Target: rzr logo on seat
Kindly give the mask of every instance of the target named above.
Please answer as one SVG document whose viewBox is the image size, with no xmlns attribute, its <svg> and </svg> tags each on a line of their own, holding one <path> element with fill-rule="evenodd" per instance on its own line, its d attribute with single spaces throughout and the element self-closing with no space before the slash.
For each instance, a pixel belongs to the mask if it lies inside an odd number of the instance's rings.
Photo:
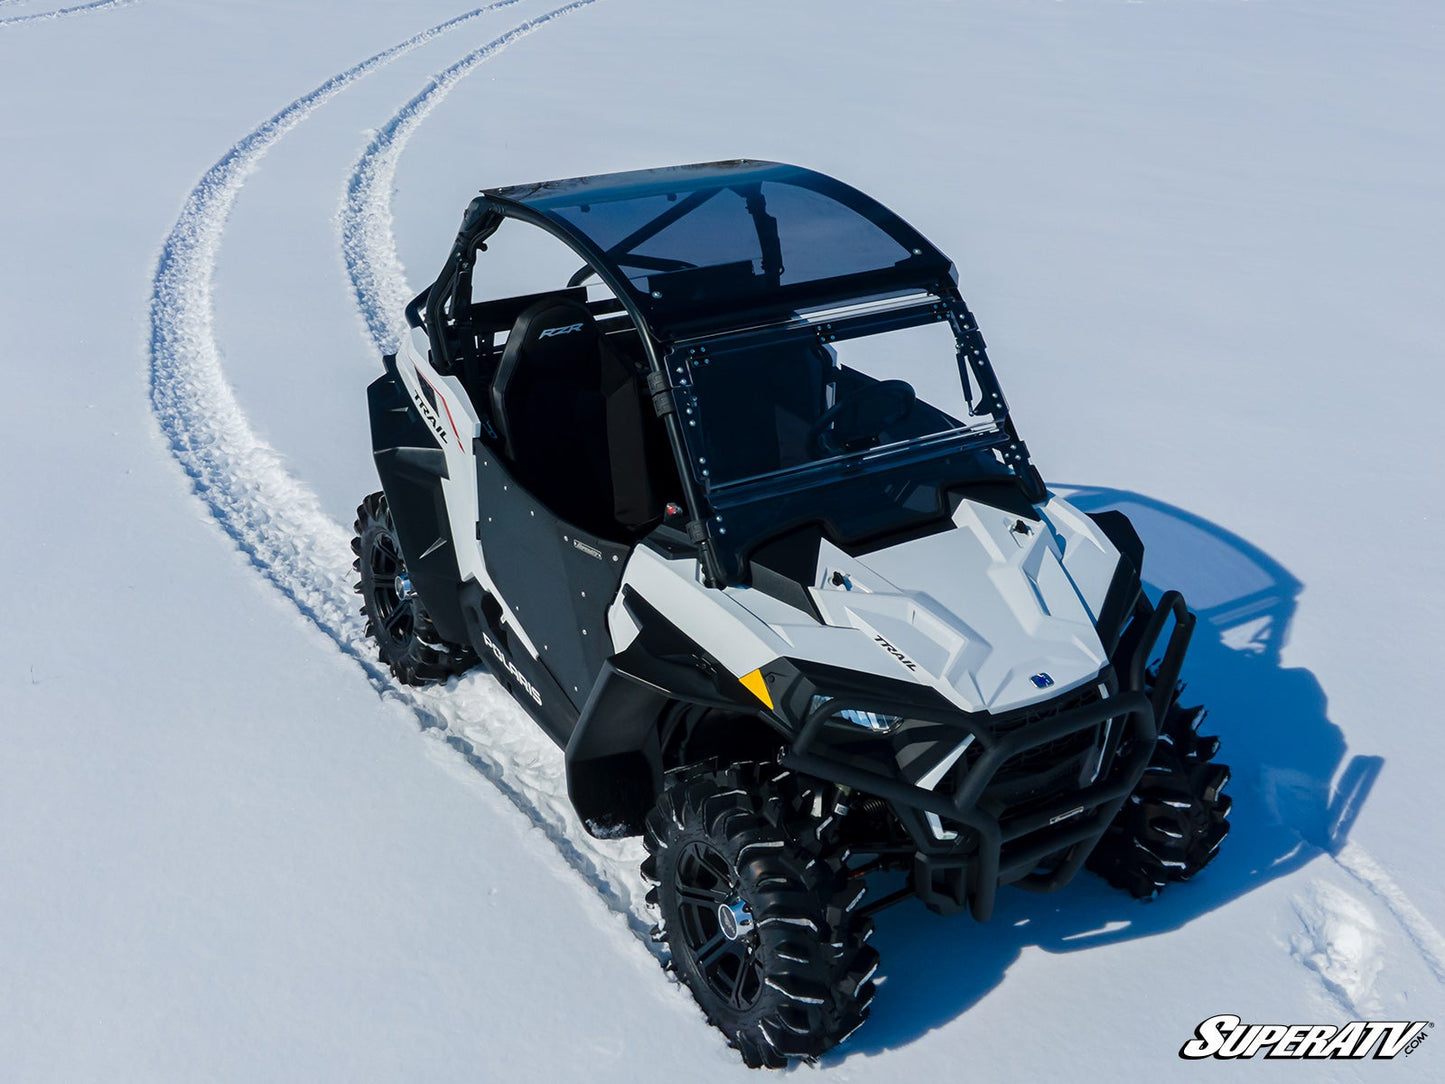
<svg viewBox="0 0 1445 1084">
<path fill-rule="evenodd" d="M 540 339 L 568 334 L 582 329 L 584 323 L 578 323 L 570 325 L 547 329 L 541 332 L 538 337 Z"/>
</svg>

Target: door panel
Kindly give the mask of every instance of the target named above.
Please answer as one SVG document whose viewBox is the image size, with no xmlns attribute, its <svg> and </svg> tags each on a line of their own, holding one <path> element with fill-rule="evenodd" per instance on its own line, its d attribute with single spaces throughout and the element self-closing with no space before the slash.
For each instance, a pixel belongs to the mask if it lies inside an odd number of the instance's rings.
<svg viewBox="0 0 1445 1084">
<path fill-rule="evenodd" d="M 630 547 L 599 538 L 555 517 L 541 502 L 521 487 L 489 448 L 478 451 L 479 536 L 487 571 L 504 597 L 508 617 L 519 625 L 538 648 L 541 661 L 580 711 L 605 659 L 613 653 L 606 623 L 606 611 L 619 588 Z"/>
</svg>

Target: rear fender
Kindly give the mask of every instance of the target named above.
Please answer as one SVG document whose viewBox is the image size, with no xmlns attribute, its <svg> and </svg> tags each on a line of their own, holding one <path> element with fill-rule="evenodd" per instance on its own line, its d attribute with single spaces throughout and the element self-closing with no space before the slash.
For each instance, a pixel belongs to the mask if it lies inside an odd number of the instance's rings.
<svg viewBox="0 0 1445 1084">
<path fill-rule="evenodd" d="M 455 643 L 467 642 L 467 631 L 456 595 L 460 576 L 441 482 L 449 476 L 446 457 L 430 427 L 415 408 L 412 399 L 389 361 L 387 373 L 367 387 L 374 457 L 382 488 L 386 495 L 411 582 L 441 637 Z"/>
</svg>

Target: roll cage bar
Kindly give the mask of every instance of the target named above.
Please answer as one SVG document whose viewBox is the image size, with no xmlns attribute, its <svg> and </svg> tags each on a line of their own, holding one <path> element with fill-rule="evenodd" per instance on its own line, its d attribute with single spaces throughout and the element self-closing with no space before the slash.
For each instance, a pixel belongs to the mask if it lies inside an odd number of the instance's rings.
<svg viewBox="0 0 1445 1084">
<path fill-rule="evenodd" d="M 605 259 L 618 265 L 665 272 L 688 269 L 697 266 L 681 260 L 637 255 L 635 249 L 719 194 L 720 189 L 695 191 L 602 252 Z M 746 210 L 755 228 L 759 242 L 763 275 L 766 285 L 773 289 L 779 288 L 783 268 L 777 219 L 767 213 L 760 183 L 729 185 L 728 189 L 744 197 Z M 597 272 L 591 264 L 585 264 L 568 281 L 569 288 L 580 285 Z"/>
<path fill-rule="evenodd" d="M 719 587 L 735 579 L 717 553 L 711 535 L 715 514 L 694 473 L 676 404 L 690 394 L 685 367 L 667 365 L 683 338 L 660 338 L 632 283 L 619 272 L 623 265 L 670 272 L 679 262 L 626 254 L 719 192 L 719 188 L 697 192 L 673 202 L 666 210 L 605 250 L 557 217 L 509 194 L 635 176 L 619 174 L 483 192 L 469 203 L 455 241 L 435 282 L 406 306 L 407 323 L 426 332 L 433 364 L 443 373 L 458 370 L 456 327 L 471 303 L 473 273 L 477 256 L 506 219 L 521 221 L 542 229 L 572 249 L 584 262 L 566 285 L 575 289 L 593 275 L 618 299 L 600 311 L 624 311 L 637 329 L 648 368 L 647 384 L 656 413 L 664 420 L 688 512 L 687 536 L 697 546 L 705 584 Z M 838 309 L 901 294 L 932 294 L 936 318 L 948 321 L 955 336 L 960 377 L 972 406 L 968 373 L 973 370 L 981 405 L 987 405 L 999 428 L 998 453 L 1031 503 L 1046 499 L 1045 486 L 1013 424 L 975 320 L 957 288 L 952 262 L 913 232 L 920 246 L 913 249 L 932 273 L 921 281 L 915 274 L 865 273 L 830 282 L 851 288 L 844 295 L 816 297 L 812 310 Z M 835 337 L 875 334 L 912 320 L 911 309 L 894 309 L 815 322 L 797 312 L 743 311 L 728 326 L 717 323 L 709 338 L 726 332 L 813 328 L 822 344 Z M 776 218 L 767 213 L 756 184 L 742 182 L 725 186 L 743 196 L 760 244 L 764 277 L 775 284 L 782 269 Z M 906 230 L 912 228 L 860 193 L 854 193 Z M 855 191 L 819 174 L 798 171 L 846 190 Z"/>
</svg>

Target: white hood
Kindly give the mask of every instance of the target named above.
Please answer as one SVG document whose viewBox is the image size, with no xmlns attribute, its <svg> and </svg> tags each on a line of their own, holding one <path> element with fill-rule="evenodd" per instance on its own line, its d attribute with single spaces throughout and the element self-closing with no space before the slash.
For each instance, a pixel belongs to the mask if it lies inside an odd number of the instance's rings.
<svg viewBox="0 0 1445 1084">
<path fill-rule="evenodd" d="M 1088 609 L 1061 561 L 1062 555 L 1047 524 L 966 500 L 953 517 L 957 529 L 937 533 L 853 559 L 824 540 L 812 595 L 827 625 L 864 631 L 880 651 L 891 656 L 899 674 L 930 685 L 964 710 L 999 712 L 1048 699 L 1097 675 L 1107 660 Z"/>
</svg>

